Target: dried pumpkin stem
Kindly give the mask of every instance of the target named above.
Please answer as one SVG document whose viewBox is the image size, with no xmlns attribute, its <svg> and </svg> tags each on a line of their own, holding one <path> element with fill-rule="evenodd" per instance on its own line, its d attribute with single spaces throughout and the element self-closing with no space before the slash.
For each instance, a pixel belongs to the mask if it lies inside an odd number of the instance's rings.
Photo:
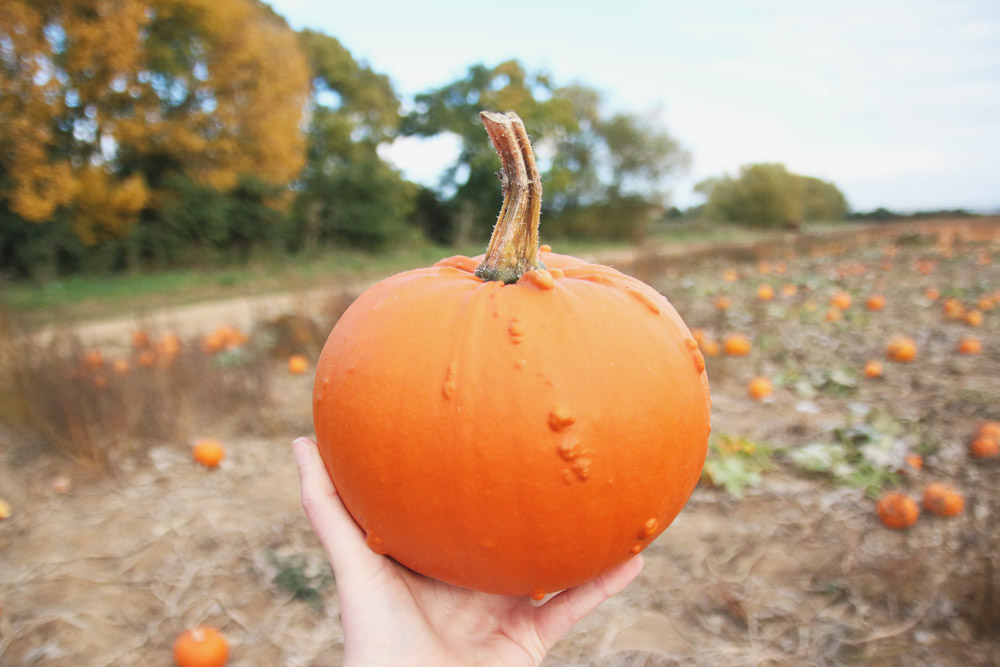
<svg viewBox="0 0 1000 667">
<path fill-rule="evenodd" d="M 538 232 L 541 204 L 542 185 L 529 138 L 521 120 L 514 112 L 502 113 L 483 111 L 480 115 L 489 136 L 500 158 L 502 170 L 498 174 L 505 197 L 484 258 L 474 273 L 484 281 L 501 281 L 507 284 L 515 283 L 525 272 L 542 267 L 538 259 Z"/>
</svg>

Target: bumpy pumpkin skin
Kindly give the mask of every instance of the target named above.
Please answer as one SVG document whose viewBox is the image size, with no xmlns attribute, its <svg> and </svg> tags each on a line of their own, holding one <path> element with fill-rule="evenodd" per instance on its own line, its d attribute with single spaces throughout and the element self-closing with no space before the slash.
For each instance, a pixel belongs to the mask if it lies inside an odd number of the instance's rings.
<svg viewBox="0 0 1000 667">
<path fill-rule="evenodd" d="M 314 418 L 319 448 L 345 505 L 366 533 L 370 547 L 429 577 L 488 593 L 537 596 L 588 582 L 646 547 L 678 515 L 697 483 L 705 460 L 710 424 L 710 397 L 703 357 L 685 324 L 667 300 L 654 289 L 611 268 L 544 251 L 539 256 L 549 270 L 525 274 L 516 284 L 485 282 L 473 275 L 478 259 L 457 257 L 386 279 L 362 294 L 337 322 L 318 361 L 314 391 Z"/>
</svg>

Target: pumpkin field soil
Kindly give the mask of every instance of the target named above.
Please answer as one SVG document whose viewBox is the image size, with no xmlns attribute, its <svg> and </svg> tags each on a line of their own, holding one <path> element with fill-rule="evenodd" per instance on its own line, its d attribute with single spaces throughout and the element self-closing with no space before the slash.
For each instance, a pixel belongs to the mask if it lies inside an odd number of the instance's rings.
<svg viewBox="0 0 1000 667">
<path fill-rule="evenodd" d="M 847 237 L 804 249 L 793 240 L 738 255 L 705 253 L 683 262 L 640 257 L 626 268 L 665 293 L 700 340 L 714 397 L 707 473 L 679 517 L 645 552 L 645 569 L 631 585 L 582 621 L 552 649 L 542 665 L 616 667 L 777 665 L 996 666 L 1000 650 L 1000 461 L 972 459 L 967 448 L 980 423 L 1000 417 L 1000 225 L 945 225 L 917 234 Z M 192 436 L 209 435 L 223 441 L 227 456 L 215 470 L 194 463 L 189 440 L 151 443 L 104 468 L 84 466 L 40 448 L 37 439 L 0 423 L 0 495 L 11 507 L 11 516 L 0 522 L 0 666 L 170 665 L 172 642 L 183 630 L 201 623 L 216 626 L 231 645 L 230 665 L 338 666 L 344 657 L 336 587 L 324 555 L 301 510 L 290 440 L 312 432 L 311 374 L 291 375 L 283 362 L 274 361 L 268 408 L 250 418 L 237 410 L 198 425 Z M 883 490 L 898 489 L 918 500 L 932 481 L 944 481 L 964 494 L 965 508 L 955 517 L 922 516 L 907 530 L 889 530 L 874 511 Z M 910 364 L 886 361 L 885 346 L 895 334 L 912 337 L 918 354 Z M 721 343 L 738 332 L 752 344 L 746 356 L 725 356 Z M 770 380 L 774 393 L 753 400 L 746 389 L 756 375 Z M 955 352 L 959 338 L 978 337 L 983 350 L 971 356 Z M 840 289 L 852 297 L 851 305 L 829 316 L 833 294 Z M 884 363 L 881 377 L 866 377 L 862 369 L 871 358 Z M 866 299 L 875 292 L 885 298 L 882 310 L 867 310 Z M 961 318 L 945 312 L 949 297 L 962 305 Z M 775 288 L 770 300 L 757 295 L 761 283 Z"/>
</svg>

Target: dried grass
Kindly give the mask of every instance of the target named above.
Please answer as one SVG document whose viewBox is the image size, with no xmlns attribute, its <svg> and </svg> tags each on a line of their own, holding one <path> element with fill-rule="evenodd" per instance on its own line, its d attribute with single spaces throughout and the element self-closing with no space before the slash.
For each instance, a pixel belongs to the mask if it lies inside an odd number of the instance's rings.
<svg viewBox="0 0 1000 667">
<path fill-rule="evenodd" d="M 249 341 L 242 346 L 210 354 L 203 351 L 199 340 L 183 340 L 169 333 L 116 357 L 96 348 L 85 348 L 79 337 L 68 331 L 46 340 L 36 335 L 7 335 L 0 339 L 0 419 L 7 429 L 81 463 L 107 467 L 122 457 L 138 454 L 154 442 L 183 441 L 200 428 L 217 423 L 221 415 L 260 414 L 271 404 L 271 361 Z"/>
</svg>

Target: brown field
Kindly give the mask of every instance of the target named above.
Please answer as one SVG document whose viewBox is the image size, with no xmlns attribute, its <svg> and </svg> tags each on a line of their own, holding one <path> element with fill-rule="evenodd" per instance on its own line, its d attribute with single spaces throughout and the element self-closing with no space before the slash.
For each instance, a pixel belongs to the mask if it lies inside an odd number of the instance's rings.
<svg viewBox="0 0 1000 667">
<path fill-rule="evenodd" d="M 815 238 L 792 234 L 767 244 L 644 249 L 612 261 L 663 291 L 692 328 L 702 329 L 713 398 L 711 470 L 675 523 L 645 552 L 646 568 L 629 588 L 599 608 L 549 653 L 547 667 L 697 665 L 997 665 L 1000 647 L 1000 459 L 974 460 L 967 449 L 980 423 L 1000 419 L 1000 220 L 882 226 Z M 186 324 L 171 355 L 163 343 L 170 321 L 146 321 L 155 358 L 143 367 L 128 338 L 141 324 L 133 319 L 54 338 L 8 336 L 0 353 L 0 494 L 13 510 L 0 529 L 0 666 L 167 665 L 175 635 L 198 622 L 218 626 L 232 646 L 232 665 L 338 666 L 343 654 L 336 585 L 300 507 L 290 439 L 311 432 L 311 375 L 289 375 L 284 360 L 298 350 L 315 360 L 322 339 L 346 302 L 339 287 L 319 295 L 271 302 L 268 312 L 243 305 L 169 316 Z M 873 509 L 880 489 L 896 488 L 918 499 L 930 481 L 945 481 L 965 494 L 965 511 L 950 519 L 923 512 L 914 526 L 898 531 L 883 527 Z M 190 445 L 201 435 L 222 439 L 228 456 L 215 471 L 192 462 Z M 919 348 L 915 361 L 903 364 L 885 360 L 886 342 L 897 333 L 910 336 Z M 746 357 L 710 356 L 711 344 L 739 331 L 752 341 Z M 222 323 L 237 327 L 247 338 L 206 353 L 206 336 Z M 750 400 L 746 385 L 757 374 L 771 379 L 775 394 L 763 401 Z M 836 289 L 853 297 L 836 321 L 826 319 Z M 954 349 L 964 335 L 980 339 L 982 352 L 963 356 Z M 861 370 L 869 358 L 884 362 L 882 377 L 866 379 Z M 869 311 L 865 300 L 876 292 L 886 298 L 883 310 Z M 767 283 L 777 292 L 770 302 L 757 299 L 758 286 Z M 922 455 L 921 470 L 905 462 L 909 454 Z M 725 312 L 714 307 L 719 295 L 731 300 Z M 128 371 L 114 372 L 114 359 L 127 360 Z M 99 346 L 101 363 L 84 355 Z"/>
</svg>

